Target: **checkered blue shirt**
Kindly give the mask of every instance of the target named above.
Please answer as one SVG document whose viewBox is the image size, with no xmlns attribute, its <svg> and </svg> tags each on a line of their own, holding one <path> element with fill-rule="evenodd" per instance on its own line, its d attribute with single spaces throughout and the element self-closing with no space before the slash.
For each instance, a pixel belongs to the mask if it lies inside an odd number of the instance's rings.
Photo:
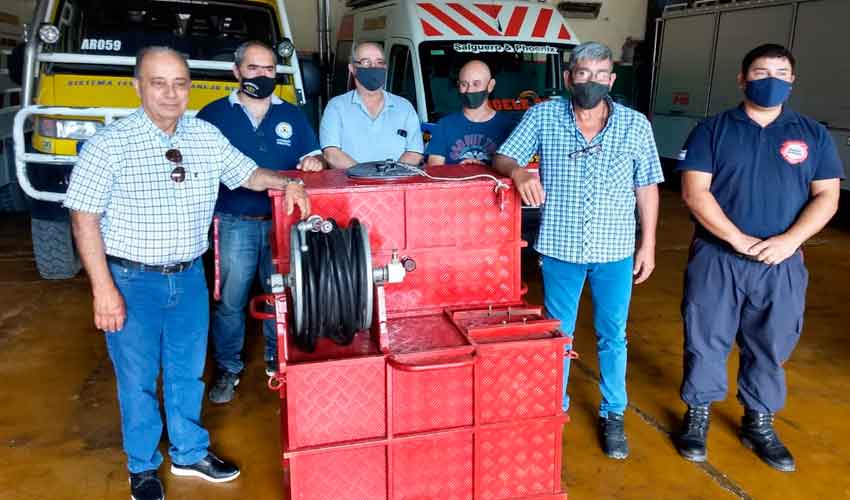
<svg viewBox="0 0 850 500">
<path fill-rule="evenodd" d="M 651 127 L 644 115 L 608 100 L 612 110 L 605 128 L 589 143 L 585 140 L 577 126 L 570 99 L 554 99 L 534 106 L 528 112 L 497 152 L 515 159 L 520 165 L 526 165 L 536 152 L 540 154 L 540 175 L 546 198 L 542 207 L 539 234 L 535 247 L 539 253 L 571 263 L 603 263 L 621 260 L 632 255 L 635 247 L 636 203 L 635 188 L 663 182 L 663 175 Z"/>
<path fill-rule="evenodd" d="M 64 204 L 69 209 L 101 215 L 101 229 L 107 254 L 151 265 L 161 265 L 192 260 L 204 253 L 208 245 L 208 234 L 220 182 L 232 189 L 244 183 L 257 167 L 256 163 L 235 149 L 216 127 L 204 121 L 185 116 L 179 120 L 174 134 L 169 136 L 155 125 L 141 108 L 132 114 L 107 126 L 85 143 L 72 173 Z M 166 158 L 165 152 L 173 147 L 181 152 L 186 179 L 180 183 L 171 180 L 171 172 L 177 166 Z"/>
</svg>

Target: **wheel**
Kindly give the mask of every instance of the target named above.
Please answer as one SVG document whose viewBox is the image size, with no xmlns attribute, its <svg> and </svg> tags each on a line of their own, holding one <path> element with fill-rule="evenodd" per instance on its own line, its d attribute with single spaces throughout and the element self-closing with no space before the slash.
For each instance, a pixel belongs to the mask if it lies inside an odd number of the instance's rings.
<svg viewBox="0 0 850 500">
<path fill-rule="evenodd" d="M 80 271 L 81 266 L 75 250 L 69 220 L 49 220 L 33 218 L 31 223 L 33 247 L 37 270 L 43 279 L 68 279 L 74 277 Z"/>
</svg>

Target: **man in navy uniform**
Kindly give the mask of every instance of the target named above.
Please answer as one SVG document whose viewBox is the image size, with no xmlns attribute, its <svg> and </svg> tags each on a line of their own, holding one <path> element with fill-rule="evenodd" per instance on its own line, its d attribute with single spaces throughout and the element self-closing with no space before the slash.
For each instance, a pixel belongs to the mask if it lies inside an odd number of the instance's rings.
<svg viewBox="0 0 850 500">
<path fill-rule="evenodd" d="M 300 110 L 274 95 L 276 57 L 271 48 L 258 40 L 242 43 L 235 53 L 234 74 L 240 85 L 239 90 L 204 107 L 196 116 L 217 127 L 238 150 L 264 167 L 279 171 L 288 170 L 316 171 L 322 169 L 321 151 L 315 133 Z M 232 400 L 244 366 L 241 354 L 244 345 L 246 322 L 245 309 L 252 284 L 257 273 L 266 293 L 270 293 L 268 278 L 273 272 L 269 236 L 271 228 L 271 204 L 267 194 L 240 188 L 231 191 L 221 185 L 215 211 L 219 221 L 221 272 L 221 299 L 215 306 L 212 328 L 213 355 L 217 366 L 216 377 L 208 395 L 210 402 L 222 404 Z M 275 321 L 268 320 L 263 323 L 266 374 L 270 376 L 277 372 Z"/>
<path fill-rule="evenodd" d="M 800 246 L 824 227 L 837 210 L 843 169 L 835 147 L 826 129 L 815 120 L 796 113 L 784 104 L 792 91 L 795 63 L 793 55 L 783 46 L 766 43 L 745 55 L 737 82 L 745 96 L 741 105 L 702 122 L 691 134 L 680 157 L 683 198 L 695 218 L 695 233 L 686 272 L 682 308 L 685 330 L 684 376 L 680 395 L 688 407 L 677 443 L 678 452 L 689 461 L 705 461 L 710 404 L 725 399 L 727 390 L 727 357 L 736 339 L 740 350 L 737 397 L 745 409 L 739 438 L 770 466 L 782 471 L 795 471 L 795 460 L 773 430 L 774 414 L 785 405 L 786 387 L 783 363 L 789 358 L 801 334 L 808 275 Z"/>
</svg>

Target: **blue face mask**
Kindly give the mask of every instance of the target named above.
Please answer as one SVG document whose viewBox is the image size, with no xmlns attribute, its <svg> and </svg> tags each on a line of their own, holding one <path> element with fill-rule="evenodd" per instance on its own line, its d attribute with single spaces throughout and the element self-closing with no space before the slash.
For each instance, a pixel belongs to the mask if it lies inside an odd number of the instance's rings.
<svg viewBox="0 0 850 500">
<path fill-rule="evenodd" d="M 778 106 L 784 103 L 790 96 L 792 85 L 787 81 L 771 77 L 749 81 L 746 83 L 745 93 L 746 97 L 753 103 L 764 108 L 770 108 Z"/>
<path fill-rule="evenodd" d="M 364 87 L 370 91 L 374 91 L 382 87 L 386 80 L 387 70 L 386 68 L 372 67 L 369 68 L 359 67 L 356 70 L 355 77 Z"/>
</svg>

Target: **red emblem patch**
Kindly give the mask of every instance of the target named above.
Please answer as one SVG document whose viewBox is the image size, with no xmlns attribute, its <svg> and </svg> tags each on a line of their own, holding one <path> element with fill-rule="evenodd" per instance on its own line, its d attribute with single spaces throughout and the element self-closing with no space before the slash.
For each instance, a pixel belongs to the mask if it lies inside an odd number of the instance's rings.
<svg viewBox="0 0 850 500">
<path fill-rule="evenodd" d="M 780 149 L 780 153 L 787 162 L 792 165 L 796 165 L 802 163 L 808 158 L 809 152 L 809 147 L 805 142 L 797 140 L 789 140 L 784 142 Z"/>
</svg>

